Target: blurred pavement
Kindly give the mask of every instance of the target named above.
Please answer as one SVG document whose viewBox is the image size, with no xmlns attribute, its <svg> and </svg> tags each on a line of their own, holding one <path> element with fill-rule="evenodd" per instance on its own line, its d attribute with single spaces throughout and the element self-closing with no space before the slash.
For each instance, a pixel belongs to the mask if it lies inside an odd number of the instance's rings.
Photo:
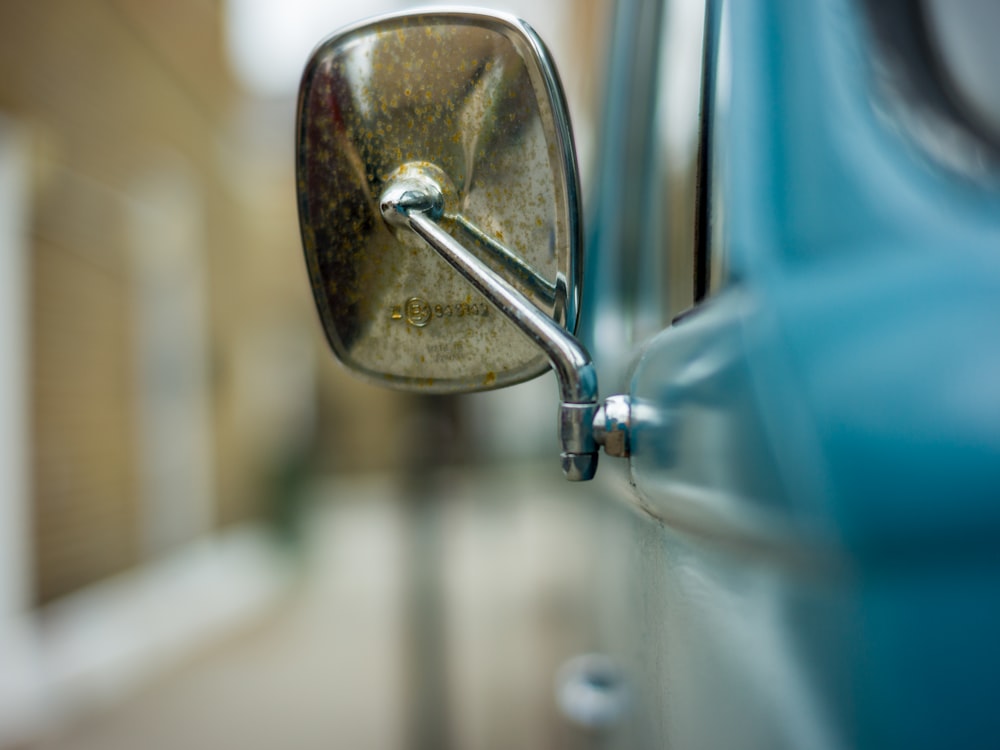
<svg viewBox="0 0 1000 750">
<path fill-rule="evenodd" d="M 448 471 L 433 478 L 434 497 L 423 503 L 385 476 L 319 483 L 306 516 L 300 575 L 274 610 L 224 643 L 200 654 L 120 705 L 73 722 L 32 747 L 49 749 L 186 748 L 402 748 L 426 746 L 436 731 L 438 745 L 462 748 L 585 748 L 590 739 L 556 714 L 553 677 L 563 661 L 594 646 L 588 629 L 594 562 L 587 553 L 596 531 L 586 496 L 560 478 L 549 464 L 488 471 Z M 430 710 L 442 726 L 428 728 L 416 712 Z"/>
</svg>

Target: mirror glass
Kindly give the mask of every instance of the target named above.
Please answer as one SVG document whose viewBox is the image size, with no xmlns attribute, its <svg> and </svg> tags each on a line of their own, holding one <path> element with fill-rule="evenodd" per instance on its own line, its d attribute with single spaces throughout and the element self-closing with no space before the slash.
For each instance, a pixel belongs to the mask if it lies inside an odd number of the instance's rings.
<svg viewBox="0 0 1000 750">
<path fill-rule="evenodd" d="M 426 244 L 406 228 L 391 229 L 379 211 L 379 197 L 389 182 L 410 174 L 430 175 L 445 196 L 441 226 L 569 331 L 575 330 L 579 305 L 580 239 L 577 178 L 572 141 L 561 88 L 545 48 L 528 26 L 512 17 L 464 12 L 439 12 L 388 16 L 340 31 L 315 50 L 304 73 L 299 96 L 297 134 L 297 186 L 302 236 L 313 293 L 328 340 L 337 357 L 363 378 L 399 388 L 438 393 L 489 389 L 521 381 L 543 372 L 549 365 L 542 353 Z"/>
</svg>

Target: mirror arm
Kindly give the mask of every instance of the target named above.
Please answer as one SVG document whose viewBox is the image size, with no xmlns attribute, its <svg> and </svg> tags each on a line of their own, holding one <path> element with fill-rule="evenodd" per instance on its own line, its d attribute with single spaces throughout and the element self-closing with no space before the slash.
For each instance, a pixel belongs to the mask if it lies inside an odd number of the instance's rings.
<svg viewBox="0 0 1000 750">
<path fill-rule="evenodd" d="M 381 213 L 390 226 L 405 228 L 419 236 L 489 301 L 501 313 L 543 350 L 556 373 L 561 395 L 559 426 L 563 469 L 567 479 L 575 481 L 589 480 L 594 476 L 599 455 L 594 433 L 594 424 L 599 408 L 597 374 L 590 355 L 578 340 L 534 305 L 528 298 L 457 241 L 436 222 L 443 216 L 443 197 L 432 180 L 410 179 L 399 180 L 389 185 L 380 198 Z"/>
<path fill-rule="evenodd" d="M 480 292 L 492 305 L 538 345 L 547 356 L 557 375 L 561 398 L 559 419 L 562 463 L 567 479 L 579 481 L 591 479 L 595 474 L 599 453 L 593 434 L 593 423 L 598 407 L 598 388 L 596 371 L 589 353 L 579 341 L 530 302 L 527 297 L 482 262 L 423 212 L 409 212 L 408 226 Z"/>
</svg>

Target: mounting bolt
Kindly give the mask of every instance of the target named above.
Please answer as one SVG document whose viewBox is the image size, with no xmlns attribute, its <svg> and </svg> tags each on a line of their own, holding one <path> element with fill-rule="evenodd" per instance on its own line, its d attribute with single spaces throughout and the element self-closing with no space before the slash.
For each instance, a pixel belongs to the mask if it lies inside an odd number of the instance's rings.
<svg viewBox="0 0 1000 750">
<path fill-rule="evenodd" d="M 626 395 L 614 395 L 605 399 L 604 404 L 598 408 L 594 418 L 593 433 L 595 442 L 603 446 L 606 453 L 611 456 L 624 458 L 630 456 L 630 441 L 629 437 L 631 413 L 630 398 Z"/>
</svg>

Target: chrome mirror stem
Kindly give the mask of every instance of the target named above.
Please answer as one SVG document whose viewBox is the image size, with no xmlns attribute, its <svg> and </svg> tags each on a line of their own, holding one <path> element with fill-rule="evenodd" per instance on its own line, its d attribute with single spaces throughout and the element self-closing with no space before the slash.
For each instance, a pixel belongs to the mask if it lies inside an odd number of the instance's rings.
<svg viewBox="0 0 1000 750">
<path fill-rule="evenodd" d="M 482 294 L 494 307 L 543 350 L 556 373 L 561 395 L 559 423 L 562 465 L 566 478 L 572 481 L 585 481 L 594 477 L 598 460 L 598 446 L 594 438 L 594 421 L 598 411 L 598 391 L 597 374 L 590 355 L 578 340 L 544 313 L 523 294 L 452 237 L 436 220 L 443 216 L 443 198 L 440 188 L 429 178 L 418 176 L 399 179 L 389 184 L 380 197 L 380 208 L 383 218 L 392 226 L 408 229 L 420 237 Z"/>
</svg>

